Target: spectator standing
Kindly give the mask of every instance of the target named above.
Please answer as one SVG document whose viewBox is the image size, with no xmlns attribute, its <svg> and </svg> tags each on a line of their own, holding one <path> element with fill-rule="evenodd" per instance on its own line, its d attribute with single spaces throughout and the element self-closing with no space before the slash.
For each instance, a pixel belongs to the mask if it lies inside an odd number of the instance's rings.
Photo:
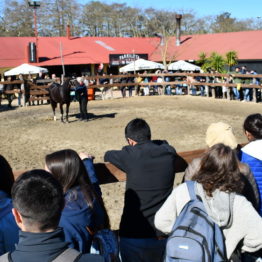
<svg viewBox="0 0 262 262">
<path fill-rule="evenodd" d="M 239 243 L 243 252 L 254 252 L 262 248 L 262 219 L 251 204 L 246 198 L 238 194 L 240 192 L 243 185 L 239 174 L 238 161 L 237 157 L 234 151 L 229 147 L 222 144 L 217 144 L 212 147 L 206 153 L 202 159 L 200 164 L 200 168 L 196 175 L 193 176 L 192 180 L 196 181 L 195 186 L 195 192 L 202 201 L 209 216 L 222 230 L 225 239 L 225 243 L 227 258 L 229 259 Z M 190 196 L 185 182 L 179 186 L 176 187 L 163 205 L 156 214 L 155 219 L 155 224 L 158 229 L 165 233 L 170 233 L 176 220 L 183 208 L 190 200 Z"/>
<path fill-rule="evenodd" d="M 253 114 L 248 116 L 245 120 L 243 125 L 245 134 L 249 142 L 248 144 L 241 149 L 241 153 L 240 158 L 241 162 L 245 163 L 249 165 L 252 172 L 257 183 L 260 196 L 260 203 L 259 212 L 262 217 L 262 200 L 261 202 L 262 196 L 262 115 L 260 114 Z"/>
<path fill-rule="evenodd" d="M 221 122 L 213 123 L 207 128 L 206 135 L 206 143 L 209 148 L 216 144 L 221 143 L 225 145 L 230 147 L 238 155 L 240 150 L 235 136 L 233 130 L 231 126 L 225 123 Z M 258 190 L 256 182 L 252 173 L 248 165 L 239 162 L 239 169 L 241 174 L 241 178 L 244 184 L 241 194 L 245 196 L 253 205 L 256 210 L 259 210 L 259 205 L 260 199 Z M 190 163 L 185 171 L 185 180 L 191 180 L 194 175 L 199 171 L 202 157 L 193 159 L 191 163 Z"/>
<path fill-rule="evenodd" d="M 140 84 L 141 83 L 143 82 L 143 79 L 139 73 L 137 78 L 136 76 L 135 83 L 137 84 L 136 87 L 136 93 L 134 93 L 138 96 L 139 96 L 141 87 Z"/>
<path fill-rule="evenodd" d="M 129 85 L 128 88 L 129 93 L 129 97 L 132 97 L 132 91 L 134 87 L 133 85 Z M 127 83 L 132 84 L 130 83 L 134 83 L 134 77 L 128 77 L 127 79 Z"/>
<path fill-rule="evenodd" d="M 171 94 L 171 85 L 169 84 L 168 83 L 165 87 L 165 94 L 170 96 Z M 164 76 L 164 82 L 170 82 L 170 76 Z M 164 73 L 169 73 L 167 72 L 166 72 Z"/>
<path fill-rule="evenodd" d="M 143 92 L 144 96 L 149 96 L 149 86 L 148 85 L 144 85 L 143 88 Z M 150 82 L 150 78 L 147 76 L 146 75 L 143 79 L 143 83 L 149 83 Z M 145 71 L 144 74 L 147 74 L 147 71 Z"/>
<path fill-rule="evenodd" d="M 60 261 L 68 262 L 76 259 L 80 262 L 86 261 L 95 262 L 101 262 L 105 260 L 100 256 L 87 254 L 83 255 L 75 250 L 71 249 L 68 249 L 68 244 L 64 240 L 63 230 L 58 228 L 58 224 L 64 204 L 63 190 L 60 184 L 47 172 L 43 170 L 33 170 L 23 174 L 16 180 L 12 189 L 12 195 L 14 207 L 13 212 L 16 222 L 20 229 L 19 242 L 15 250 L 9 254 L 6 254 L 5 258 L 1 257 L 2 261 L 25 262 L 41 262 L 52 261 L 57 258 Z"/>
<path fill-rule="evenodd" d="M 243 88 L 242 90 L 243 94 L 243 98 L 242 102 L 243 101 L 247 102 L 251 100 L 251 89 L 249 88 Z M 249 72 L 247 70 L 246 66 L 243 66 L 241 69 L 241 74 L 249 74 Z M 250 84 L 251 82 L 250 78 L 246 78 L 242 79 L 243 84 Z"/>
<path fill-rule="evenodd" d="M 261 100 L 261 89 L 256 88 L 255 90 L 255 94 L 254 92 L 253 96 L 256 96 L 256 100 L 259 101 Z M 252 84 L 256 85 L 260 85 L 260 78 L 253 78 L 252 83 Z M 255 70 L 251 70 L 250 74 L 257 75 L 257 72 Z"/>
<path fill-rule="evenodd" d="M 8 162 L 4 157 L 0 155 L 0 172 L 1 176 L 0 191 L 0 255 L 14 250 L 15 246 L 18 242 L 18 232 L 19 228 L 17 227 L 16 223 L 12 214 L 12 209 L 13 207 L 11 197 L 11 188 L 14 182 L 14 178 L 12 170 Z"/>
<path fill-rule="evenodd" d="M 163 86 L 162 85 L 163 81 L 163 77 L 162 76 L 158 76 L 157 81 L 158 95 L 163 95 Z"/>
<path fill-rule="evenodd" d="M 1 80 L 0 84 L 0 106 L 1 106 L 3 91 L 4 93 L 4 84 L 1 83 L 2 82 L 4 81 L 4 77 L 0 74 L 0 82 Z"/>
<path fill-rule="evenodd" d="M 158 69 L 155 73 L 154 77 L 153 75 L 151 81 L 155 83 L 156 83 L 158 78 L 157 73 L 158 75 L 159 70 Z M 158 94 L 158 90 L 157 85 L 154 85 L 153 88 L 153 95 Z"/>
<path fill-rule="evenodd" d="M 22 74 L 19 74 L 18 79 L 19 80 L 24 82 L 22 84 L 21 82 L 20 89 L 17 89 L 18 95 L 18 104 L 19 108 L 21 106 L 25 106 L 25 87 L 24 78 Z"/>
<path fill-rule="evenodd" d="M 88 163 L 83 163 L 79 156 L 75 151 L 68 149 L 55 152 L 46 156 L 46 168 L 60 183 L 63 188 L 65 200 L 65 206 L 64 206 L 59 224 L 63 228 L 65 235 L 65 240 L 69 243 L 69 247 L 76 249 L 83 253 L 89 253 L 92 240 L 91 232 L 95 232 L 98 230 L 109 227 L 108 217 L 102 202 L 101 195 L 101 191 L 97 183 L 96 176 L 90 172 L 94 169 L 87 166 L 87 170 L 85 167 Z"/>
<path fill-rule="evenodd" d="M 76 83 L 77 81 L 77 87 L 76 85 L 75 93 L 76 99 L 77 99 L 79 103 L 80 115 L 80 121 L 88 121 L 87 107 L 88 101 L 87 93 L 87 89 L 86 85 L 85 85 L 82 77 L 78 77 Z"/>
<path fill-rule="evenodd" d="M 237 86 L 235 87 L 233 87 L 233 92 L 236 100 L 240 100 L 240 95 L 241 85 L 242 81 L 241 78 L 235 77 L 235 75 L 232 76 L 234 76 L 234 80 L 233 80 L 236 85 L 237 83 Z M 237 67 L 235 69 L 235 74 L 240 74 L 240 69 L 241 68 Z"/>
<path fill-rule="evenodd" d="M 120 91 L 121 89 L 122 98 L 125 98 L 126 96 L 126 86 L 124 85 L 125 86 L 121 86 Z M 126 84 L 127 82 L 127 77 L 122 77 L 120 81 L 122 85 L 123 84 Z"/>
<path fill-rule="evenodd" d="M 145 120 L 136 118 L 129 122 L 125 129 L 125 137 L 129 145 L 124 147 L 120 150 L 114 150 L 106 152 L 104 160 L 113 164 L 127 174 L 124 209 L 121 219 L 119 232 L 120 238 L 120 250 L 122 262 L 159 262 L 163 257 L 166 241 L 164 234 L 155 229 L 153 222 L 155 214 L 165 200 L 172 191 L 175 173 L 174 165 L 176 157 L 175 149 L 169 145 L 166 141 L 152 141 L 150 128 Z"/>
</svg>

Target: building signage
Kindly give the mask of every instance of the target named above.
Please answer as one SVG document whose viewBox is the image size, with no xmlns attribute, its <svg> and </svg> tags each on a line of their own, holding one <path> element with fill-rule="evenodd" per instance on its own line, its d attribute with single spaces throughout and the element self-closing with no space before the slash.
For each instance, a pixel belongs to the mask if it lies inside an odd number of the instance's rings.
<svg viewBox="0 0 262 262">
<path fill-rule="evenodd" d="M 144 59 L 148 60 L 148 54 L 110 54 L 109 57 L 109 61 L 111 66 L 123 66 L 128 64 L 138 59 Z"/>
</svg>

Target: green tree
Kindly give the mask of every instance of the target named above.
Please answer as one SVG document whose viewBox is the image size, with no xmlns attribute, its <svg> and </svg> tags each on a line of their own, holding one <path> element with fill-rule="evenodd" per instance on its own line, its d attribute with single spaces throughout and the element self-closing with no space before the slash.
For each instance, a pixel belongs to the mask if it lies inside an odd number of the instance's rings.
<svg viewBox="0 0 262 262">
<path fill-rule="evenodd" d="M 210 64 L 210 60 L 205 52 L 201 52 L 199 55 L 199 59 L 196 62 L 201 68 L 204 72 L 206 72 L 210 69 L 211 65 Z"/>
<path fill-rule="evenodd" d="M 213 70 L 219 72 L 217 73 L 222 73 L 226 70 L 224 68 L 225 66 L 225 60 L 222 55 L 218 54 L 217 52 L 213 52 L 210 57 L 209 59 L 210 67 Z"/>
<path fill-rule="evenodd" d="M 225 61 L 228 66 L 228 71 L 231 71 L 231 67 L 237 64 L 238 63 L 237 59 L 238 60 L 237 52 L 232 50 L 230 51 L 228 51 L 225 55 Z"/>
</svg>

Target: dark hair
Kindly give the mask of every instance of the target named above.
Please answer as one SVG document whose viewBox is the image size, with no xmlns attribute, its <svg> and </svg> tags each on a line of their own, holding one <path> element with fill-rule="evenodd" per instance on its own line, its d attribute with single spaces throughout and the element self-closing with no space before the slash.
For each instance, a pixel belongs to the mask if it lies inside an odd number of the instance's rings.
<svg viewBox="0 0 262 262">
<path fill-rule="evenodd" d="M 18 211 L 24 219 L 26 225 L 31 226 L 37 226 L 40 231 L 45 231 L 49 229 L 55 229 L 57 228 L 64 205 L 64 201 L 63 192 L 62 188 L 58 181 L 49 173 L 44 170 L 36 169 L 24 173 L 15 181 L 12 190 L 13 205 Z"/>
<path fill-rule="evenodd" d="M 222 144 L 216 144 L 209 149 L 205 154 L 201 160 L 200 164 L 200 168 L 198 172 L 191 179 L 201 183 L 208 196 L 212 196 L 212 192 L 213 192 L 217 189 L 223 191 L 240 193 L 242 191 L 243 185 L 241 178 L 239 167 L 239 162 L 236 155 L 235 151 L 229 147 Z"/>
<path fill-rule="evenodd" d="M 0 156 L 0 172 L 1 176 L 0 181 L 0 190 L 5 192 L 10 198 L 11 196 L 11 189 L 14 182 L 14 177 L 12 169 L 7 160 L 1 155 Z"/>
<path fill-rule="evenodd" d="M 92 185 L 85 167 L 83 162 L 75 151 L 70 149 L 65 149 L 46 155 L 46 165 L 49 170 L 52 174 L 61 184 L 64 192 L 66 192 L 76 186 L 80 186 L 82 192 L 87 202 L 89 207 L 93 208 L 95 198 L 99 203 L 104 212 L 105 218 L 104 225 L 105 229 L 109 227 L 109 218 L 106 211 L 102 198 L 96 193 Z"/>
<path fill-rule="evenodd" d="M 133 140 L 136 142 L 143 142 L 151 139 L 151 133 L 150 128 L 146 121 L 143 119 L 137 118 L 132 120 L 127 124 L 127 125 L 125 129 L 125 137 Z"/>
<path fill-rule="evenodd" d="M 49 170 L 53 175 L 61 184 L 65 193 L 70 189 L 76 186 L 80 186 L 80 187 L 89 206 L 93 208 L 93 202 L 95 197 L 95 193 L 84 165 L 78 154 L 73 150 L 69 149 L 65 149 L 46 155 L 46 165 Z"/>
<path fill-rule="evenodd" d="M 256 114 L 252 114 L 250 115 L 245 119 L 243 127 L 245 131 L 247 131 L 256 139 L 262 139 L 262 115 L 258 113 Z"/>
</svg>

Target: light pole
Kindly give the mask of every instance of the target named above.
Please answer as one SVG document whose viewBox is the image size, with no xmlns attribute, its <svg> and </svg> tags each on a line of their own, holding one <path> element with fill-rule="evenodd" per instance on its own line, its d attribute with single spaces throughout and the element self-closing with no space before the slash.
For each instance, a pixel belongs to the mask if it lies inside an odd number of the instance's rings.
<svg viewBox="0 0 262 262">
<path fill-rule="evenodd" d="M 37 21 L 37 8 L 40 8 L 40 2 L 38 1 L 28 1 L 28 5 L 31 9 L 32 7 L 34 11 L 34 31 L 36 42 L 36 59 L 37 63 L 39 62 L 38 57 L 38 38 Z"/>
</svg>

